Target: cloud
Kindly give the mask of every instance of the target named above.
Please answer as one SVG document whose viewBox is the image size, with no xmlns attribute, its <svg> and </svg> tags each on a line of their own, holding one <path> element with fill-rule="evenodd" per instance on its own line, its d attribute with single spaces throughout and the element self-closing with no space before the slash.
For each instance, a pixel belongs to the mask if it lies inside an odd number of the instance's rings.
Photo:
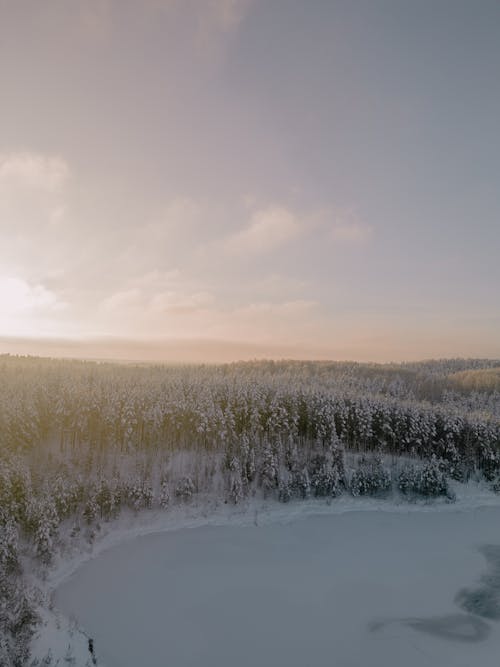
<svg viewBox="0 0 500 667">
<path fill-rule="evenodd" d="M 198 21 L 198 29 L 202 31 L 208 30 L 213 31 L 214 29 L 225 32 L 229 32 L 233 30 L 241 23 L 247 12 L 252 0 L 146 0 L 145 5 L 153 9 L 166 11 L 177 10 L 181 10 L 194 13 Z"/>
<path fill-rule="evenodd" d="M 235 34 L 243 20 L 247 12 L 252 0 L 207 0 L 201 3 L 194 0 L 194 14 L 196 26 L 194 33 L 194 44 L 203 58 L 217 61 L 225 52 L 227 46 L 230 42 L 229 38 Z M 183 7 L 187 4 L 193 4 L 192 2 L 187 3 L 183 0 Z"/>
<path fill-rule="evenodd" d="M 295 295 L 302 295 L 306 289 L 310 286 L 308 281 L 296 278 L 292 276 L 274 272 L 252 281 L 251 288 L 252 292 L 259 295 L 261 298 L 274 299 L 278 300 L 291 297 L 296 298 Z"/>
<path fill-rule="evenodd" d="M 76 333 L 83 336 L 104 335 L 148 337 L 197 337 L 242 341 L 254 340 L 269 343 L 277 339 L 291 344 L 316 337 L 325 325 L 322 309 L 316 298 L 321 292 L 296 260 L 303 243 L 312 254 L 328 241 L 356 243 L 368 237 L 370 230 L 351 212 L 300 211 L 280 202 L 234 201 L 212 202 L 190 196 L 174 196 L 151 209 L 144 208 L 145 225 L 140 218 L 142 208 L 130 212 L 117 208 L 112 213 L 124 213 L 123 223 L 95 205 L 88 190 L 84 198 L 63 157 L 23 151 L 0 156 L 0 261 L 10 282 L 4 282 L 0 296 L 8 304 L 1 322 L 5 330 L 17 336 L 27 332 L 52 332 L 60 336 Z M 90 222 L 82 212 L 92 210 Z"/>
<path fill-rule="evenodd" d="M 81 28 L 85 37 L 89 37 L 99 42 L 101 42 L 109 37 L 111 27 L 113 23 L 112 10 L 112 0 L 87 0 L 78 4 L 75 8 L 79 13 L 78 15 Z"/>
<path fill-rule="evenodd" d="M 156 248 L 161 253 L 178 257 L 179 253 L 192 245 L 202 233 L 202 212 L 198 203 L 193 199 L 186 197 L 174 197 L 153 220 L 144 225 L 137 228 L 137 236 L 134 245 L 147 246 L 152 249 Z"/>
<path fill-rule="evenodd" d="M 370 226 L 362 222 L 354 212 L 350 210 L 344 210 L 333 215 L 333 219 L 329 224 L 329 236 L 331 240 L 336 241 L 357 243 L 366 241 L 372 234 L 373 230 Z"/>
<path fill-rule="evenodd" d="M 253 0 L 89 0 L 55 1 L 37 2 L 27 3 L 30 20 L 37 28 L 37 36 L 51 39 L 56 35 L 58 44 L 70 49 L 78 45 L 80 51 L 105 48 L 113 44 L 113 48 L 124 39 L 129 43 L 128 33 L 123 30 L 127 23 L 131 21 L 138 36 L 144 31 L 156 31 L 161 24 L 166 37 L 164 49 L 177 42 L 171 36 L 178 36 L 200 56 L 218 54 L 243 21 Z M 2 15 L 2 3 L 0 2 L 0 25 L 7 25 L 10 18 L 7 11 Z M 18 27 L 13 22 L 12 31 Z"/>
<path fill-rule="evenodd" d="M 372 235 L 372 228 L 360 220 L 354 212 L 348 209 L 335 212 L 328 210 L 311 211 L 298 215 L 287 207 L 280 204 L 271 204 L 253 212 L 248 223 L 243 229 L 207 246 L 204 250 L 206 254 L 232 256 L 238 259 L 245 258 L 256 260 L 260 257 L 282 249 L 299 240 L 322 244 L 328 241 L 338 242 L 359 243 L 367 240 Z"/>
<path fill-rule="evenodd" d="M 227 339 L 237 341 L 244 341 L 249 340 L 268 343 L 278 340 L 282 343 L 291 344 L 308 340 L 317 326 L 320 315 L 320 305 L 316 300 L 298 299 L 278 302 L 258 301 L 242 304 L 230 309 L 223 309 L 207 314 L 204 330 L 207 336 L 216 339 Z"/>
<path fill-rule="evenodd" d="M 250 0 L 209 0 L 208 6 L 214 21 L 219 25 L 222 30 L 227 31 L 233 30 L 240 24 L 248 10 L 250 4 Z"/>
<path fill-rule="evenodd" d="M 57 295 L 41 284 L 31 284 L 16 276 L 5 275 L 0 277 L 0 331 L 5 335 L 13 334 L 18 335 L 38 335 L 44 331 L 50 318 L 57 312 L 65 308 L 66 304 L 58 299 Z"/>
<path fill-rule="evenodd" d="M 181 275 L 178 270 L 167 272 L 153 271 L 137 278 L 129 288 L 115 292 L 102 300 L 98 309 L 103 324 L 117 333 L 123 324 L 141 334 L 147 333 L 164 334 L 173 328 L 177 331 L 182 326 L 185 317 L 192 318 L 212 307 L 216 301 L 214 295 L 208 291 L 204 290 Z"/>
<path fill-rule="evenodd" d="M 192 314 L 204 311 L 214 303 L 215 299 L 211 293 L 206 291 L 202 291 L 191 293 L 180 293 L 173 291 L 167 291 L 154 294 L 149 302 L 149 306 L 159 314 Z"/>
<path fill-rule="evenodd" d="M 63 157 L 40 154 L 33 152 L 14 152 L 0 155 L 0 260 L 3 270 L 33 282 L 44 281 L 44 276 L 61 268 L 58 264 L 60 260 L 64 262 L 68 256 L 71 234 L 68 223 L 68 187 L 70 180 L 70 169 Z"/>
<path fill-rule="evenodd" d="M 239 308 L 234 311 L 234 315 L 253 318 L 257 315 L 271 315 L 281 317 L 294 317 L 305 313 L 318 306 L 318 302 L 314 300 L 297 299 L 299 300 L 287 301 L 279 303 L 261 302 L 253 303 Z"/>
<path fill-rule="evenodd" d="M 33 153 L 23 152 L 21 153 L 0 154 L 0 232 L 6 232 L 11 237 L 23 237 L 27 232 L 42 233 L 48 227 L 61 225 L 66 209 L 65 190 L 69 177 L 69 167 L 62 158 Z"/>
<path fill-rule="evenodd" d="M 53 194 L 60 192 L 69 177 L 69 169 L 67 164 L 62 158 L 27 152 L 0 154 L 0 188 L 2 193 L 6 190 L 30 189 Z"/>
<path fill-rule="evenodd" d="M 100 309 L 104 311 L 113 313 L 131 307 L 135 307 L 140 304 L 141 296 L 141 289 L 136 288 L 120 291 L 114 293 L 103 300 L 100 305 Z"/>
<path fill-rule="evenodd" d="M 223 244 L 225 251 L 230 254 L 258 254 L 270 252 L 299 237 L 303 232 L 303 226 L 300 220 L 286 208 L 279 206 L 270 206 L 264 209 L 257 211 L 252 215 L 249 225 L 241 231 L 227 238 Z"/>
<path fill-rule="evenodd" d="M 125 288 L 110 295 L 102 300 L 97 313 L 98 329 L 118 336 L 123 331 L 141 338 L 178 337 L 193 337 L 243 341 L 250 340 L 273 341 L 277 335 L 286 342 L 304 338 L 318 316 L 318 301 L 307 299 L 284 299 L 277 301 L 245 301 L 240 294 L 238 304 L 231 305 L 217 294 L 202 287 L 178 272 L 167 273 L 153 272 L 143 276 Z"/>
<path fill-rule="evenodd" d="M 343 210 L 334 213 L 327 210 L 323 210 L 310 212 L 306 215 L 297 215 L 285 206 L 274 204 L 260 209 L 253 213 L 247 226 L 242 230 L 223 239 L 219 244 L 226 255 L 243 256 L 257 256 L 270 253 L 300 239 L 312 238 L 321 243 L 326 241 L 358 243 L 366 240 L 372 235 L 372 228 L 361 221 L 357 215 L 351 210 Z"/>
<path fill-rule="evenodd" d="M 182 280 L 181 272 L 177 269 L 168 270 L 166 271 L 155 269 L 144 274 L 138 277 L 135 282 L 140 288 L 152 291 L 161 291 L 170 288 L 179 284 Z"/>
<path fill-rule="evenodd" d="M 3 311 L 16 312 L 35 310 L 48 308 L 53 309 L 61 306 L 54 293 L 39 284 L 35 285 L 31 285 L 19 278 L 10 276 L 0 276 L 0 299 Z"/>
</svg>

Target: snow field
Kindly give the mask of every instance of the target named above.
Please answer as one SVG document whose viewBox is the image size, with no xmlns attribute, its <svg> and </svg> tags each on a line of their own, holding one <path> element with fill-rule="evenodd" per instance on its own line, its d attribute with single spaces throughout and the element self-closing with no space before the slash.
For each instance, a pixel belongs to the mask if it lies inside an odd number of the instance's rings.
<svg viewBox="0 0 500 667">
<path fill-rule="evenodd" d="M 499 542 L 500 507 L 461 510 L 405 511 L 354 511 L 296 517 L 291 506 L 289 516 L 264 512 L 252 521 L 250 512 L 228 520 L 219 515 L 216 525 L 202 525 L 141 536 L 110 548 L 85 563 L 56 589 L 55 604 L 66 616 L 73 616 L 95 641 L 97 656 L 108 667 L 173 665 L 177 667 L 246 666 L 259 664 L 359 666 L 424 665 L 497 667 L 500 650 L 500 624 L 464 613 L 454 601 L 459 590 L 476 585 L 488 566 L 478 547 Z"/>
</svg>

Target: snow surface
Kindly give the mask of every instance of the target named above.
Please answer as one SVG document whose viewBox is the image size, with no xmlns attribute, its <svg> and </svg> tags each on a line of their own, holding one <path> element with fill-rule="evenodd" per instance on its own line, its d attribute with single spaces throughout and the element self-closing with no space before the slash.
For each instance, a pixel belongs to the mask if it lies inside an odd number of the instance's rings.
<svg viewBox="0 0 500 667">
<path fill-rule="evenodd" d="M 315 501 L 285 505 L 247 505 L 243 510 L 222 506 L 204 514 L 199 507 L 179 508 L 154 516 L 140 526 L 134 519 L 113 528 L 82 564 L 82 556 L 60 562 L 47 585 L 55 589 L 55 604 L 62 614 L 48 619 L 36 645 L 38 655 L 47 647 L 61 655 L 71 641 L 78 665 L 88 658 L 86 637 L 68 627 L 66 619 L 74 617 L 94 641 L 99 663 L 111 667 L 164 666 L 243 667 L 258 665 L 373 667 L 440 665 L 444 667 L 498 667 L 500 652 L 500 623 L 465 614 L 453 601 L 463 587 L 473 588 L 488 567 L 478 548 L 484 544 L 500 544 L 500 510 L 497 496 L 474 496 L 460 498 L 456 505 L 395 505 L 391 503 L 346 499 L 322 506 Z M 140 535 L 128 541 L 123 538 Z"/>
</svg>

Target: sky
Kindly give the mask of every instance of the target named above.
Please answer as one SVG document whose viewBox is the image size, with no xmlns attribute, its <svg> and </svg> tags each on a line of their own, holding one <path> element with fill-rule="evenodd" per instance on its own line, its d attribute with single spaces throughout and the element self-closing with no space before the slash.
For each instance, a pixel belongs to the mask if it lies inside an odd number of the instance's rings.
<svg viewBox="0 0 500 667">
<path fill-rule="evenodd" d="M 158 360 L 215 361 L 262 357 L 319 358 L 393 361 L 435 357 L 500 357 L 500 3 L 496 0 L 39 0 L 0 0 L 0 352 Z"/>
</svg>

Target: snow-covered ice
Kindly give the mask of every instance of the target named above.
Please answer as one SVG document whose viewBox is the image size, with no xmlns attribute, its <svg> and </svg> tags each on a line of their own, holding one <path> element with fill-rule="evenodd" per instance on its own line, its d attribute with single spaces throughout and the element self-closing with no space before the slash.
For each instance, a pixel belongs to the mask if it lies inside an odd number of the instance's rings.
<svg viewBox="0 0 500 667">
<path fill-rule="evenodd" d="M 465 587 L 472 590 L 488 567 L 480 546 L 500 544 L 500 507 L 433 509 L 429 511 L 353 511 L 295 516 L 291 505 L 277 522 L 253 521 L 247 511 L 247 521 L 209 524 L 143 535 L 111 547 L 84 563 L 57 587 L 54 603 L 67 617 L 73 617 L 94 640 L 97 654 L 106 667 L 248 667 L 258 665 L 360 667 L 418 666 L 463 667 L 498 667 L 500 652 L 500 622 L 466 614 L 455 602 L 456 594 Z"/>
</svg>

